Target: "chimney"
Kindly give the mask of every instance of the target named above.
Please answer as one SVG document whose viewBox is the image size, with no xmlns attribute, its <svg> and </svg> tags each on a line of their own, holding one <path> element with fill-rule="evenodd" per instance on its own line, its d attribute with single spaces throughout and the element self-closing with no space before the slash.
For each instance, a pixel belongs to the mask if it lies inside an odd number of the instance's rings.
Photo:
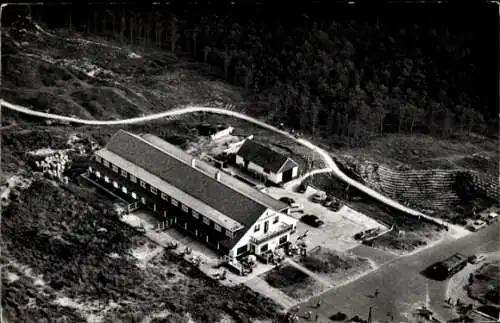
<svg viewBox="0 0 500 323">
<path fill-rule="evenodd" d="M 196 166 L 196 158 L 193 158 L 191 161 L 191 167 L 195 168 Z"/>
<path fill-rule="evenodd" d="M 218 181 L 220 181 L 220 171 L 217 171 L 215 174 L 215 179 Z"/>
</svg>

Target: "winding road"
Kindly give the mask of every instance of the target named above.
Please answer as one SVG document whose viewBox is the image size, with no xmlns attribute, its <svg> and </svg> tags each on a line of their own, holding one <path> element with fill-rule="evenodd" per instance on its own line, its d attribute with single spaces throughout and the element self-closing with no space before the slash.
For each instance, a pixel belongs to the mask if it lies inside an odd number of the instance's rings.
<svg viewBox="0 0 500 323">
<path fill-rule="evenodd" d="M 448 225 L 450 231 L 448 243 L 444 242 L 436 246 L 407 257 L 401 257 L 384 264 L 372 273 L 365 276 L 343 287 L 335 288 L 324 294 L 325 304 L 332 305 L 321 309 L 319 314 L 324 318 L 332 314 L 323 311 L 341 306 L 345 306 L 343 310 L 356 314 L 361 309 L 365 309 L 376 304 L 378 314 L 390 312 L 398 314 L 398 310 L 403 310 L 399 301 L 410 301 L 423 298 L 421 286 L 426 283 L 418 273 L 422 267 L 440 259 L 455 249 L 459 250 L 477 247 L 477 243 L 471 243 L 467 236 L 457 240 L 451 238 L 452 234 L 458 232 L 460 236 L 464 236 L 465 229 L 428 216 L 405 206 L 373 190 L 345 175 L 338 167 L 329 153 L 305 139 L 297 138 L 286 132 L 242 113 L 223 109 L 197 106 L 189 106 L 151 115 L 119 120 L 88 120 L 37 111 L 0 99 L 0 106 L 25 114 L 45 118 L 89 125 L 114 125 L 139 123 L 174 116 L 198 112 L 207 112 L 235 117 L 263 127 L 287 137 L 300 144 L 318 153 L 328 167 L 314 172 L 321 173 L 330 171 L 340 179 L 370 196 L 387 205 L 413 216 L 419 216 L 427 218 L 437 223 Z M 439 290 L 432 293 L 434 297 L 431 301 L 441 316 L 451 315 L 437 305 L 442 301 L 442 284 L 432 284 L 432 288 Z M 384 295 L 375 300 L 366 297 L 366 293 L 375 288 L 384 289 Z M 478 242 L 485 238 L 494 239 L 490 229 L 481 234 L 476 234 L 471 239 Z M 416 284 L 408 284 L 412 282 Z"/>
<path fill-rule="evenodd" d="M 91 125 L 110 125 L 131 124 L 145 122 L 173 116 L 183 115 L 188 113 L 203 112 L 225 115 L 244 120 L 285 136 L 302 145 L 318 153 L 322 158 L 330 170 L 340 179 L 375 199 L 398 210 L 413 216 L 419 216 L 441 224 L 446 225 L 453 231 L 463 231 L 462 228 L 445 222 L 439 219 L 433 218 L 415 210 L 409 208 L 383 195 L 345 175 L 338 167 L 328 152 L 317 146 L 305 139 L 296 137 L 287 132 L 282 130 L 239 112 L 227 110 L 222 108 L 216 108 L 197 106 L 188 106 L 159 113 L 133 118 L 117 120 L 88 120 L 37 111 L 0 99 L 0 108 L 4 107 L 21 113 L 48 119 L 67 121 L 80 124 Z M 326 171 L 323 168 L 322 172 Z"/>
</svg>

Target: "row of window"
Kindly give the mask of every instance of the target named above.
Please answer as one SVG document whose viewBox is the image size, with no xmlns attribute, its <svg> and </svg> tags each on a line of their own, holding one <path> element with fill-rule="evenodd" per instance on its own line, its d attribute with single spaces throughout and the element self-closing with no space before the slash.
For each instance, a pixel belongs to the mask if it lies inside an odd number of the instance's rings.
<svg viewBox="0 0 500 323">
<path fill-rule="evenodd" d="M 280 246 L 288 241 L 288 237 L 289 236 L 285 235 L 279 238 L 279 240 L 278 245 Z M 263 245 L 262 245 L 260 249 L 261 254 L 262 253 L 265 252 L 270 249 L 267 243 Z"/>
<path fill-rule="evenodd" d="M 137 183 L 137 178 L 133 175 L 122 169 L 121 168 L 121 172 L 117 166 L 112 164 L 96 155 L 95 160 L 101 164 L 101 160 L 104 166 L 109 168 L 111 166 L 112 170 L 116 173 L 120 172 L 123 177 L 130 179 L 130 182 Z M 173 206 L 177 207 L 181 204 L 181 210 L 186 213 L 189 213 L 189 208 L 187 205 L 183 204 L 171 197 L 170 202 Z M 169 197 L 166 193 L 160 191 L 160 196 L 162 200 L 168 201 Z M 219 224 L 214 223 L 214 229 L 219 232 L 223 232 L 223 228 Z M 139 184 L 142 189 L 147 189 L 147 185 L 145 181 L 139 179 Z M 208 217 L 202 217 L 203 224 L 210 225 L 211 221 Z M 150 189 L 151 193 L 157 195 L 158 189 L 150 184 Z M 192 216 L 197 219 L 200 219 L 200 214 L 194 210 L 192 210 Z M 228 237 L 232 238 L 233 236 L 232 232 L 227 229 L 225 233 Z M 105 175 L 105 181 L 109 184 L 109 178 Z M 117 184 L 116 182 L 112 182 L 116 189 Z M 126 194 L 126 187 L 124 191 Z M 131 194 L 136 195 L 135 192 Z"/>
</svg>

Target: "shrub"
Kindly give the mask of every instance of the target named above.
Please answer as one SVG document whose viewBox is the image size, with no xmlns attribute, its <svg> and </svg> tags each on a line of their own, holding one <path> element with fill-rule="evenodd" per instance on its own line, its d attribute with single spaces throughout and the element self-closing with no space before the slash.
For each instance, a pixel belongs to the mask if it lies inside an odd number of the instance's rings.
<svg viewBox="0 0 500 323">
<path fill-rule="evenodd" d="M 351 321 L 349 322 L 363 323 L 367 323 L 367 321 L 363 319 L 356 315 L 357 316 L 355 316 L 349 320 Z"/>
<path fill-rule="evenodd" d="M 330 316 L 330 320 L 335 321 L 344 321 L 347 317 L 347 315 L 346 314 L 341 312 L 337 312 L 337 313 Z"/>
<path fill-rule="evenodd" d="M 278 288 L 286 287 L 295 284 L 301 283 L 306 281 L 309 277 L 308 275 L 296 268 L 291 266 L 286 266 L 277 270 L 273 270 L 268 273 L 265 277 L 266 282 L 273 287 Z"/>
<path fill-rule="evenodd" d="M 329 273 L 337 271 L 338 269 L 345 270 L 349 270 L 363 260 L 355 258 L 346 255 L 342 255 L 335 253 L 331 251 L 326 252 L 321 252 L 316 254 L 304 256 L 301 260 L 301 263 L 307 268 L 312 271 L 322 273 Z"/>
</svg>

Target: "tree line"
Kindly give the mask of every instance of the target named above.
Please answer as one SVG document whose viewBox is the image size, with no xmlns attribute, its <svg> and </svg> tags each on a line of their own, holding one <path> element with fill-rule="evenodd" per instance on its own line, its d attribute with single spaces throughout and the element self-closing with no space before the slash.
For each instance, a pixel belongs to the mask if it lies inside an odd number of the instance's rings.
<svg viewBox="0 0 500 323">
<path fill-rule="evenodd" d="M 272 19 L 257 17 L 250 19 L 240 15 L 204 13 L 174 13 L 163 10 L 138 11 L 121 8 L 95 10 L 85 19 L 68 14 L 64 23 L 69 30 L 99 34 L 114 38 L 125 44 L 163 47 L 174 55 L 189 55 L 202 62 L 211 73 L 217 73 L 228 82 L 243 87 L 249 101 L 266 108 L 269 120 L 276 123 L 283 122 L 297 130 L 356 145 L 363 145 L 371 138 L 388 133 L 406 133 L 425 132 L 442 138 L 458 132 L 496 133 L 498 129 L 498 117 L 492 108 L 496 103 L 491 95 L 493 78 L 488 78 L 478 57 L 485 48 L 479 48 L 476 39 L 483 31 L 468 23 L 461 27 L 422 21 L 395 21 L 382 15 L 365 19 L 334 19 L 303 14 L 297 14 L 281 19 L 274 14 Z"/>
</svg>

